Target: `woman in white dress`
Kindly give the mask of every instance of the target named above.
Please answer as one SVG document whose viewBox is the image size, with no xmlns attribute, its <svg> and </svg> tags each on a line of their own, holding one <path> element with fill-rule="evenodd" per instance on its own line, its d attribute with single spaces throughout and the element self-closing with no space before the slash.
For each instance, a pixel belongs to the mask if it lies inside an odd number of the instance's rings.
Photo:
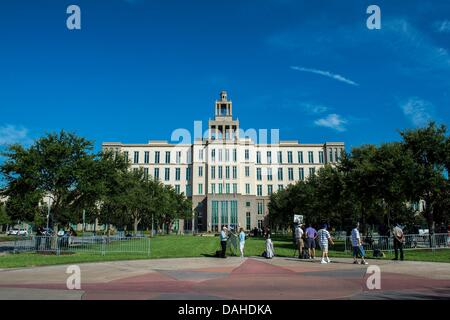
<svg viewBox="0 0 450 320">
<path fill-rule="evenodd" d="M 270 238 L 270 235 L 267 235 L 266 246 L 266 254 L 265 256 L 268 260 L 269 259 L 273 258 L 275 254 L 274 251 L 273 244 Z"/>
</svg>

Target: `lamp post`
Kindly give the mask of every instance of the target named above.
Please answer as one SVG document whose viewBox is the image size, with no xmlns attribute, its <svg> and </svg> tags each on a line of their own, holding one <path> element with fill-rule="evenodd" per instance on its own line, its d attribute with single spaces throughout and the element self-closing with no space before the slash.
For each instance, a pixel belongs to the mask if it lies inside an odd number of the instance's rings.
<svg viewBox="0 0 450 320">
<path fill-rule="evenodd" d="M 48 196 L 48 202 L 47 206 L 48 205 L 47 220 L 47 230 L 46 230 L 48 234 L 49 224 L 50 208 L 51 203 L 50 205 L 50 202 L 51 198 L 50 200 L 50 196 Z"/>
</svg>

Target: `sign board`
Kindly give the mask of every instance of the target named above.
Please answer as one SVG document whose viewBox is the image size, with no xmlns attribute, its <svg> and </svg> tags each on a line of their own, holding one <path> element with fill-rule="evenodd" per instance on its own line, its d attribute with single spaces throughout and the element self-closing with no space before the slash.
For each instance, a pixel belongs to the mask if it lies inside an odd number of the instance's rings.
<svg viewBox="0 0 450 320">
<path fill-rule="evenodd" d="M 294 215 L 294 223 L 301 224 L 303 224 L 303 215 Z"/>
</svg>

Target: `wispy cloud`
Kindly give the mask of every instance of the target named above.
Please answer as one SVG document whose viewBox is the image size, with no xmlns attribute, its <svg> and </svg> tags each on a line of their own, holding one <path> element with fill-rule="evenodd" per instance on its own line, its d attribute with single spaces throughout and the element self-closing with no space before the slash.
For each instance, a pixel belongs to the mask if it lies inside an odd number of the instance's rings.
<svg viewBox="0 0 450 320">
<path fill-rule="evenodd" d="M 18 143 L 24 144 L 28 144 L 32 141 L 28 134 L 29 134 L 28 129 L 22 127 L 18 127 L 13 125 L 3 125 L 5 126 L 0 126 L 0 146 L 4 146 L 13 144 Z"/>
<path fill-rule="evenodd" d="M 401 108 L 405 116 L 416 126 L 424 126 L 433 119 L 434 109 L 435 109 L 433 104 L 427 101 L 421 99 L 417 97 L 411 97 L 405 102 L 400 105 Z"/>
<path fill-rule="evenodd" d="M 308 103 L 302 103 L 301 106 L 301 108 L 305 111 L 310 114 L 321 114 L 326 112 L 330 109 L 329 108 L 325 106 L 320 104 Z"/>
<path fill-rule="evenodd" d="M 345 126 L 348 122 L 348 121 L 337 114 L 329 114 L 327 117 L 315 120 L 314 123 L 317 126 L 325 127 L 333 129 L 340 132 L 345 131 L 346 131 L 346 127 Z"/>
<path fill-rule="evenodd" d="M 445 33 L 450 33 L 450 20 L 446 20 L 442 21 L 438 21 L 434 23 L 435 30 L 438 32 Z"/>
<path fill-rule="evenodd" d="M 341 75 L 332 73 L 328 71 L 323 71 L 323 70 L 307 68 L 295 66 L 290 66 L 291 69 L 303 72 L 307 72 L 320 75 L 331 78 L 335 80 L 349 84 L 354 86 L 358 86 L 359 84 L 342 76 Z"/>
</svg>

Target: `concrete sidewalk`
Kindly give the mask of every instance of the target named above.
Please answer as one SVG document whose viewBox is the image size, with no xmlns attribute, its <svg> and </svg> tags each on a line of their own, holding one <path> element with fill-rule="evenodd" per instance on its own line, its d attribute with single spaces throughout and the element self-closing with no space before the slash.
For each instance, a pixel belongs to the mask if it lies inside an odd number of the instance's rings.
<svg viewBox="0 0 450 320">
<path fill-rule="evenodd" d="M 276 258 L 269 260 L 261 258 L 244 258 L 230 257 L 226 259 L 208 258 L 190 258 L 124 261 L 79 264 L 81 271 L 81 290 L 68 290 L 66 284 L 69 274 L 66 274 L 67 265 L 14 269 L 0 269 L 0 299 L 31 299 L 35 300 L 48 299 L 237 299 L 257 300 L 262 299 L 436 299 L 441 298 L 450 299 L 450 264 L 425 262 L 370 260 L 371 265 L 377 264 L 381 271 L 381 290 L 368 290 L 366 283 L 368 266 L 352 264 L 352 259 L 335 259 L 329 264 L 320 264 L 319 260 L 307 261 L 290 258 Z"/>
</svg>

